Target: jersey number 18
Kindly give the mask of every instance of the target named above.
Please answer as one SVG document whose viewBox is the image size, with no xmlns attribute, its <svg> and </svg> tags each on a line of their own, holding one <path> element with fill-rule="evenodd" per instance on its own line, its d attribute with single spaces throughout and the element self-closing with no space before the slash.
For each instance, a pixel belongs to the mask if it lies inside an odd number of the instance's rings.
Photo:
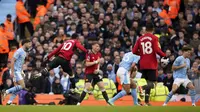
<svg viewBox="0 0 200 112">
<path fill-rule="evenodd" d="M 141 43 L 142 47 L 143 54 L 151 54 L 153 50 L 152 49 L 152 43 L 148 41 L 147 42 L 143 42 Z"/>
</svg>

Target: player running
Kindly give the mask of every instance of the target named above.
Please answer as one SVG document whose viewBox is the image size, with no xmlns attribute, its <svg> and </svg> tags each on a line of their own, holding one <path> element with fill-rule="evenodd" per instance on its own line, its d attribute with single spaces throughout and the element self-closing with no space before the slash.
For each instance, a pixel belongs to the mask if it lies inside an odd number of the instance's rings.
<svg viewBox="0 0 200 112">
<path fill-rule="evenodd" d="M 91 53 L 86 55 L 86 60 L 85 67 L 86 65 L 85 72 L 86 77 L 85 80 L 85 88 L 82 93 L 79 101 L 77 104 L 78 105 L 80 105 L 83 100 L 85 97 L 91 86 L 91 83 L 95 84 L 93 85 L 97 84 L 99 88 L 102 92 L 102 94 L 104 98 L 106 101 L 107 103 L 109 99 L 107 95 L 106 91 L 104 87 L 104 84 L 102 80 L 103 76 L 102 77 L 99 73 L 99 66 L 100 68 L 99 62 L 101 57 L 101 53 L 98 51 L 100 51 L 100 47 L 98 43 L 93 43 L 92 45 L 92 49 Z"/>
<path fill-rule="evenodd" d="M 149 99 L 150 92 L 153 87 L 154 89 L 154 82 L 156 81 L 156 77 L 157 73 L 158 64 L 156 56 L 156 54 L 161 55 L 159 56 L 164 57 L 165 55 L 161 50 L 159 47 L 158 42 L 158 37 L 157 37 L 152 34 L 153 32 L 153 24 L 151 23 L 147 23 L 146 28 L 147 33 L 141 36 L 137 41 L 133 49 L 132 50 L 133 54 L 140 54 L 140 69 L 142 73 L 142 78 L 145 78 L 147 82 L 147 85 L 146 85 L 141 88 L 145 90 L 145 106 L 150 106 Z"/>
<path fill-rule="evenodd" d="M 117 75 L 120 79 L 121 83 L 123 87 L 123 90 L 120 92 L 114 97 L 108 101 L 111 105 L 114 105 L 114 102 L 118 99 L 130 93 L 130 87 L 131 89 L 131 94 L 133 98 L 134 102 L 134 105 L 139 105 L 138 102 L 136 87 L 136 85 L 134 81 L 133 80 L 133 79 L 136 75 L 136 65 L 138 62 L 140 58 L 140 56 L 138 56 L 132 53 L 133 52 L 129 52 L 125 54 L 121 62 L 120 63 L 119 68 L 117 72 Z"/>
<path fill-rule="evenodd" d="M 24 88 L 25 88 L 25 85 L 24 80 L 22 76 L 22 67 L 24 63 L 26 56 L 26 52 L 31 48 L 32 44 L 33 43 L 29 40 L 23 40 L 22 43 L 22 47 L 20 48 L 15 52 L 13 57 L 11 61 L 11 75 L 9 76 L 14 77 L 13 80 L 15 82 L 15 86 L 5 91 L 5 90 L 3 91 L 1 96 L 3 100 L 5 99 L 6 95 L 11 94 L 10 98 L 7 103 L 7 105 L 10 105 L 15 98 L 17 94 L 17 92 L 18 92 Z"/>
<path fill-rule="evenodd" d="M 88 51 L 81 45 L 81 43 L 77 40 L 78 36 L 77 34 L 73 34 L 71 38 L 71 39 L 66 41 L 62 44 L 56 49 L 49 54 L 45 60 L 50 60 L 55 54 L 55 58 L 49 63 L 47 68 L 43 69 L 41 73 L 43 74 L 41 75 L 46 75 L 48 72 L 49 71 L 53 69 L 54 68 L 58 67 L 60 65 L 62 67 L 63 71 L 69 74 L 70 80 L 72 85 L 71 86 L 72 89 L 75 89 L 75 80 L 73 72 L 72 74 L 72 69 L 70 65 L 70 61 L 75 49 L 78 48 L 83 51 L 86 52 Z"/>
<path fill-rule="evenodd" d="M 172 66 L 174 82 L 173 83 L 172 89 L 170 93 L 168 95 L 165 102 L 164 102 L 163 106 L 166 106 L 169 101 L 173 95 L 179 87 L 181 85 L 183 85 L 186 89 L 186 87 L 190 89 L 190 93 L 192 102 L 192 106 L 196 106 L 195 103 L 195 94 L 196 96 L 195 88 L 191 81 L 188 79 L 187 74 L 188 69 L 190 69 L 190 62 L 189 58 L 191 53 L 191 48 L 187 47 L 183 47 L 182 50 L 183 53 L 182 56 L 178 56 L 175 60 Z"/>
</svg>

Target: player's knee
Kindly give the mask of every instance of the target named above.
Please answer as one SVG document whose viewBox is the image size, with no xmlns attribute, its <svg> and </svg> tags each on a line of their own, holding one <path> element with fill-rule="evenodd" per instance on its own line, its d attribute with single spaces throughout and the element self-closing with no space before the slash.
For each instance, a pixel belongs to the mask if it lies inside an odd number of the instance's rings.
<svg viewBox="0 0 200 112">
<path fill-rule="evenodd" d="M 195 90 L 195 88 L 192 84 L 189 88 L 191 90 Z"/>
<path fill-rule="evenodd" d="M 23 83 L 19 85 L 23 88 L 25 88 L 25 84 Z"/>
<path fill-rule="evenodd" d="M 154 83 L 150 81 L 148 83 L 148 89 L 153 89 L 154 87 Z"/>
<path fill-rule="evenodd" d="M 129 94 L 130 93 L 130 89 L 126 89 L 128 88 L 124 89 L 126 92 L 126 94 Z"/>
<path fill-rule="evenodd" d="M 105 89 L 103 84 L 100 84 L 98 85 L 100 90 L 103 91 L 101 90 L 105 90 Z"/>
<path fill-rule="evenodd" d="M 85 90 L 88 91 L 90 90 L 90 85 L 88 84 L 85 85 Z"/>
<path fill-rule="evenodd" d="M 175 94 L 177 89 L 173 89 L 171 90 L 173 94 Z"/>
<path fill-rule="evenodd" d="M 131 83 L 130 88 L 134 89 L 138 88 L 137 87 L 136 83 Z"/>
</svg>

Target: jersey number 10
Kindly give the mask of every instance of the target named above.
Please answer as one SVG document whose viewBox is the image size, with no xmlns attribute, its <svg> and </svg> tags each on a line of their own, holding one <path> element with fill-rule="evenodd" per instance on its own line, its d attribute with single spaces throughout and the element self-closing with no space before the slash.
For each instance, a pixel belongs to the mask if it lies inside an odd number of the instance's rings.
<svg viewBox="0 0 200 112">
<path fill-rule="evenodd" d="M 72 47 L 72 43 L 70 42 L 66 42 L 68 43 L 64 43 L 64 44 L 62 48 L 62 49 L 67 50 L 68 50 Z"/>
<path fill-rule="evenodd" d="M 151 54 L 153 50 L 152 49 L 152 43 L 148 41 L 147 42 L 143 42 L 141 43 L 142 47 L 143 54 Z"/>
</svg>

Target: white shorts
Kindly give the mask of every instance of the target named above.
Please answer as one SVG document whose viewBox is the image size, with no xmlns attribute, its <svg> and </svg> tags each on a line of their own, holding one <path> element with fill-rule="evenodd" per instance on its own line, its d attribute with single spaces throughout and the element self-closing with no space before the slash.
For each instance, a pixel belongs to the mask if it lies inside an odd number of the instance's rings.
<svg viewBox="0 0 200 112">
<path fill-rule="evenodd" d="M 121 84 L 130 84 L 130 74 L 125 68 L 121 67 L 119 67 L 119 69 L 117 71 L 117 75 L 120 79 Z"/>
<path fill-rule="evenodd" d="M 173 84 L 175 84 L 179 87 L 181 85 L 182 85 L 186 88 L 188 84 L 188 83 L 192 82 L 188 79 L 177 78 L 175 79 Z"/>
<path fill-rule="evenodd" d="M 14 82 L 18 82 L 19 80 L 23 80 L 22 73 L 20 72 L 14 72 L 14 76 L 13 80 Z"/>
</svg>

